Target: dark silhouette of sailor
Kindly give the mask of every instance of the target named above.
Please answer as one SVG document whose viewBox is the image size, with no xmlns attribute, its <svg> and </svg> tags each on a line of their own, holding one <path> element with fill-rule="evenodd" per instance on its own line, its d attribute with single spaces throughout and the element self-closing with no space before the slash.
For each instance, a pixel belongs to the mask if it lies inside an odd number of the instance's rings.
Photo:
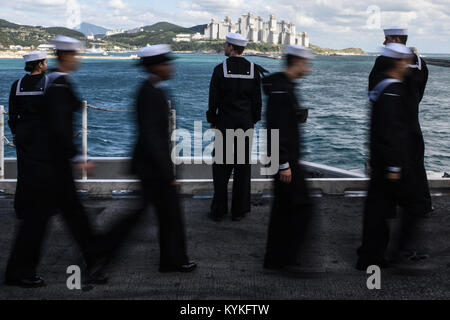
<svg viewBox="0 0 450 320">
<path fill-rule="evenodd" d="M 216 160 L 213 166 L 214 196 L 211 207 L 211 218 L 219 222 L 228 212 L 228 182 L 233 172 L 233 187 L 231 211 L 233 220 L 239 221 L 250 211 L 251 173 L 250 159 L 252 142 L 250 137 L 245 140 L 244 154 L 238 154 L 235 137 L 227 139 L 226 130 L 240 130 L 246 131 L 253 128 L 256 123 L 261 120 L 261 74 L 264 70 L 257 65 L 245 59 L 242 55 L 249 40 L 238 34 L 231 33 L 227 35 L 224 49 L 227 59 L 215 68 L 211 79 L 209 97 L 209 107 L 207 113 L 207 121 L 223 135 L 223 145 L 219 146 L 217 138 L 215 148 L 223 148 L 222 156 L 219 160 L 219 153 L 216 149 L 215 156 Z M 228 164 L 227 158 L 233 160 Z M 235 156 L 226 155 L 231 152 Z M 238 163 L 239 158 L 245 160 Z"/>
<path fill-rule="evenodd" d="M 302 46 L 290 45 L 285 48 L 285 70 L 271 75 L 263 79 L 263 89 L 268 97 L 267 106 L 267 127 L 270 131 L 277 130 L 279 134 L 278 149 L 272 150 L 272 134 L 269 134 L 269 147 L 272 158 L 275 152 L 279 152 L 279 169 L 274 180 L 274 198 L 271 213 L 268 233 L 266 254 L 264 264 L 265 268 L 283 272 L 294 273 L 315 272 L 310 268 L 302 265 L 301 248 L 304 244 L 305 236 L 309 226 L 312 212 L 312 205 L 305 179 L 305 170 L 299 163 L 301 152 L 301 140 L 299 134 L 299 123 L 306 121 L 305 109 L 300 109 L 299 103 L 296 92 L 297 87 L 295 80 L 305 76 L 309 72 L 311 60 L 313 56 L 311 50 Z"/>
<path fill-rule="evenodd" d="M 408 180 L 408 189 L 407 198 L 401 207 L 402 213 L 401 217 L 403 228 L 401 231 L 397 250 L 393 255 L 393 259 L 415 258 L 425 259 L 428 255 L 417 252 L 418 236 L 423 230 L 423 219 L 428 218 L 433 210 L 427 175 L 424 163 L 425 146 L 422 132 L 419 120 L 419 106 L 425 91 L 429 74 L 426 62 L 418 54 L 414 53 L 406 75 L 404 81 L 406 89 L 406 97 L 411 108 L 414 112 L 410 119 L 411 125 L 414 129 L 414 133 L 409 142 L 410 146 L 413 151 L 409 163 L 403 170 L 403 178 Z M 384 30 L 385 38 L 384 44 L 397 43 L 406 45 L 409 33 L 408 29 L 400 27 L 393 27 Z M 372 91 L 384 76 L 385 63 L 390 59 L 381 55 L 377 59 L 369 77 L 369 91 Z M 391 215 L 396 217 L 396 209 Z"/>
<path fill-rule="evenodd" d="M 410 208 L 411 193 L 415 192 L 410 184 L 420 178 L 423 172 L 410 170 L 415 167 L 417 152 L 417 133 L 416 110 L 411 105 L 407 80 L 411 62 L 414 58 L 412 51 L 403 44 L 397 43 L 388 43 L 382 51 L 383 62 L 379 67 L 378 81 L 369 93 L 371 103 L 370 152 L 371 178 L 364 211 L 363 236 L 362 246 L 358 250 L 359 257 L 356 268 L 365 271 L 369 265 L 377 265 L 382 268 L 390 266 L 385 256 L 389 240 L 388 220 L 397 207 Z M 415 214 L 410 211 L 405 211 L 410 214 Z M 406 228 L 411 228 L 407 223 Z"/>
</svg>

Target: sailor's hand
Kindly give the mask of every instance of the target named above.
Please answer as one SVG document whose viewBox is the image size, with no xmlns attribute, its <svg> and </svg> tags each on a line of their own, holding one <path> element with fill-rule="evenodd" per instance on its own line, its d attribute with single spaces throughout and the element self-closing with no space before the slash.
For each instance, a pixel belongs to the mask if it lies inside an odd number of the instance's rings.
<svg viewBox="0 0 450 320">
<path fill-rule="evenodd" d="M 290 169 L 283 170 L 279 172 L 281 182 L 289 184 L 291 182 L 292 176 L 291 169 L 289 168 Z"/>
<path fill-rule="evenodd" d="M 177 180 L 173 180 L 171 183 L 172 186 L 179 186 L 180 184 Z"/>
<path fill-rule="evenodd" d="M 393 181 L 397 181 L 401 179 L 401 173 L 399 173 L 389 172 L 386 177 L 387 177 L 388 180 Z"/>
<path fill-rule="evenodd" d="M 88 162 L 82 162 L 77 164 L 80 170 L 84 171 L 89 174 L 90 173 L 92 173 L 95 167 L 95 165 L 90 161 L 86 161 Z"/>
</svg>

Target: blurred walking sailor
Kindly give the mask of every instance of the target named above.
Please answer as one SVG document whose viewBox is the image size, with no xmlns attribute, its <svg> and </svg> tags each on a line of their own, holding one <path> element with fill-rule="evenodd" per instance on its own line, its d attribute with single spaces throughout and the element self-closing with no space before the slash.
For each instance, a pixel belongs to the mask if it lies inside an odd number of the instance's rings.
<svg viewBox="0 0 450 320">
<path fill-rule="evenodd" d="M 221 146 L 216 138 L 215 162 L 213 166 L 214 196 L 211 207 L 211 218 L 219 222 L 228 212 L 228 183 L 233 172 L 232 219 L 239 222 L 250 210 L 251 167 L 250 162 L 251 152 L 252 134 L 245 138 L 245 154 L 237 154 L 236 138 L 227 139 L 226 130 L 240 130 L 246 131 L 252 128 L 261 118 L 261 73 L 265 70 L 244 58 L 242 54 L 249 41 L 240 34 L 229 33 L 226 38 L 225 55 L 229 57 L 222 63 L 215 67 L 210 84 L 209 101 L 209 107 L 207 113 L 207 121 L 223 135 L 223 146 Z M 232 161 L 227 161 L 227 148 L 230 154 L 234 149 L 234 157 L 228 156 Z M 217 152 L 217 148 L 224 147 L 222 157 L 217 156 L 222 152 Z M 244 160 L 238 163 L 238 157 Z"/>
<path fill-rule="evenodd" d="M 388 43 L 382 51 L 383 62 L 379 69 L 378 81 L 369 95 L 372 104 L 370 134 L 370 149 L 371 179 L 364 211 L 363 236 L 362 246 L 358 250 L 359 257 L 356 268 L 365 271 L 369 265 L 388 266 L 385 256 L 389 240 L 388 220 L 392 215 L 398 205 L 404 208 L 419 209 L 411 206 L 411 199 L 417 185 L 416 181 L 423 174 L 414 170 L 417 157 L 417 131 L 416 112 L 411 105 L 407 76 L 410 69 L 409 65 L 414 58 L 412 51 L 403 44 L 397 43 Z M 410 215 L 415 212 L 405 211 Z"/>
<path fill-rule="evenodd" d="M 424 162 L 424 157 L 425 149 L 424 140 L 419 120 L 419 106 L 424 94 L 428 78 L 428 69 L 426 63 L 419 55 L 414 53 L 411 64 L 409 66 L 409 71 L 405 77 L 404 82 L 406 89 L 406 97 L 411 110 L 413 111 L 413 115 L 410 119 L 413 130 L 413 134 L 409 142 L 412 151 L 410 160 L 404 169 L 403 178 L 409 186 L 405 201 L 402 207 L 402 213 L 403 227 L 398 245 L 398 250 L 397 255 L 406 257 L 417 258 L 425 258 L 428 256 L 417 253 L 414 244 L 423 224 L 423 218 L 427 218 L 433 210 L 430 192 Z M 397 43 L 406 45 L 408 38 L 408 29 L 399 27 L 393 27 L 384 30 L 385 36 L 385 45 L 392 43 Z M 390 59 L 380 55 L 376 61 L 372 71 L 369 77 L 369 91 L 372 91 L 384 76 L 382 71 L 385 67 L 386 61 Z"/>
<path fill-rule="evenodd" d="M 190 272 L 196 268 L 196 263 L 188 260 L 184 220 L 177 192 L 176 183 L 171 157 L 169 127 L 169 104 L 165 93 L 161 86 L 162 82 L 170 79 L 174 68 L 170 63 L 172 59 L 170 46 L 163 44 L 146 47 L 140 50 L 139 55 L 141 59 L 141 64 L 149 75 L 140 88 L 137 98 L 137 109 L 138 137 L 132 161 L 132 169 L 140 178 L 142 187 L 143 205 L 141 211 L 144 212 L 151 204 L 155 207 L 159 225 L 160 259 L 160 272 Z"/>
<path fill-rule="evenodd" d="M 290 45 L 285 48 L 285 59 L 286 67 L 284 71 L 269 76 L 263 79 L 263 90 L 268 97 L 267 108 L 267 129 L 279 131 L 279 150 L 270 150 L 272 157 L 275 152 L 279 152 L 279 170 L 275 177 L 274 186 L 274 197 L 270 219 L 264 267 L 268 269 L 291 272 L 302 272 L 307 269 L 300 267 L 298 255 L 303 244 L 311 217 L 312 205 L 305 180 L 305 171 L 299 163 L 301 152 L 301 141 L 299 135 L 299 124 L 306 121 L 306 109 L 301 109 L 295 92 L 296 88 L 295 80 L 305 76 L 309 72 L 311 60 L 313 56 L 311 50 L 301 46 Z M 274 144 L 269 139 L 268 146 Z"/>
<path fill-rule="evenodd" d="M 74 112 L 80 109 L 81 103 L 74 91 L 70 77 L 70 73 L 78 68 L 78 59 L 76 55 L 82 45 L 78 40 L 66 37 L 58 36 L 52 41 L 56 48 L 57 64 L 57 69 L 48 75 L 48 82 L 44 97 L 45 112 L 43 117 L 48 136 L 48 157 L 44 166 L 51 168 L 44 173 L 49 175 L 44 179 L 45 185 L 39 185 L 42 190 L 51 200 L 51 207 L 59 210 L 71 234 L 79 246 L 87 267 L 85 279 L 95 283 L 103 283 L 107 280 L 105 276 L 97 272 L 101 260 L 98 252 L 93 252 L 92 248 L 98 239 L 94 234 L 91 224 L 77 195 L 72 169 L 72 162 L 79 161 L 79 167 L 89 170 L 91 166 L 79 156 L 73 141 L 73 126 Z M 22 286 L 40 286 L 44 284 L 44 280 L 31 271 L 37 266 L 39 260 L 41 247 L 50 217 L 54 210 L 33 211 L 33 218 L 29 220 L 25 219 L 17 239 L 10 261 L 10 265 L 26 265 L 26 271 L 15 272 L 16 268 L 8 268 L 6 279 L 7 284 Z M 40 184 L 39 180 L 32 183 Z"/>
<path fill-rule="evenodd" d="M 47 217 L 52 211 L 52 200 L 47 191 L 50 185 L 51 169 L 49 162 L 49 144 L 48 129 L 44 99 L 45 90 L 48 83 L 48 78 L 45 74 L 47 69 L 47 56 L 46 52 L 33 51 L 23 57 L 26 63 L 25 71 L 31 72 L 15 82 L 12 86 L 9 101 L 9 119 L 8 123 L 12 132 L 17 154 L 17 183 L 14 206 L 17 216 L 21 220 L 12 253 L 7 266 L 6 277 L 7 283 L 28 286 L 39 286 L 43 284 L 43 280 L 35 274 L 39 256 L 39 242 L 35 242 L 35 238 L 40 238 L 45 229 L 38 227 L 47 222 Z"/>
</svg>

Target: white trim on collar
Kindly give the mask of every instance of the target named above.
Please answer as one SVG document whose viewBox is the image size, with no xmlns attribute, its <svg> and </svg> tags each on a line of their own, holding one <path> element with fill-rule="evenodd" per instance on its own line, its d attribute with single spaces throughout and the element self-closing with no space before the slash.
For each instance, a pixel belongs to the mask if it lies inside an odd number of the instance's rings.
<svg viewBox="0 0 450 320">
<path fill-rule="evenodd" d="M 224 77 L 226 78 L 245 79 L 254 79 L 254 63 L 252 62 L 250 62 L 250 71 L 248 75 L 234 74 L 233 75 L 229 69 L 228 71 L 227 61 L 226 59 L 223 63 L 223 69 Z"/>
<path fill-rule="evenodd" d="M 409 68 L 415 69 L 422 70 L 422 62 L 420 56 L 416 54 L 416 56 L 418 60 L 417 64 L 413 65 L 409 65 Z"/>
<path fill-rule="evenodd" d="M 44 80 L 44 85 L 41 91 L 26 91 L 24 92 L 20 90 L 21 88 L 21 82 L 23 78 L 19 79 L 16 90 L 16 96 L 33 96 L 44 95 L 46 89 L 48 84 L 48 77 L 45 75 L 43 79 L 41 79 L 41 81 Z"/>
</svg>

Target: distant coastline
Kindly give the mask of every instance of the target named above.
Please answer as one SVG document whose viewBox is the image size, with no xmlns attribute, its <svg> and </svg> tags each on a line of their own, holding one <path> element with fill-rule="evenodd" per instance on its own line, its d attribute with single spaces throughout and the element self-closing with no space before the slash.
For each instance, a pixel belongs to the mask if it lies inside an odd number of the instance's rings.
<svg viewBox="0 0 450 320">
<path fill-rule="evenodd" d="M 370 55 L 361 50 L 354 51 L 336 50 L 328 49 L 324 51 L 319 51 L 313 50 L 316 55 L 329 56 L 365 56 Z M 84 59 L 112 60 L 130 60 L 137 59 L 137 57 L 131 53 L 129 56 L 123 56 L 109 55 L 105 56 L 91 55 L 82 55 L 81 58 Z M 244 55 L 251 56 L 258 56 L 262 57 L 275 58 L 281 55 L 281 51 L 270 51 L 246 50 Z M 0 59 L 20 59 L 28 52 L 24 51 L 17 52 L 16 51 L 0 51 Z M 222 54 L 214 50 L 176 50 L 172 52 L 175 54 Z M 47 57 L 52 60 L 55 56 L 51 54 Z M 127 52 L 117 52 L 120 53 L 129 53 Z"/>
</svg>

